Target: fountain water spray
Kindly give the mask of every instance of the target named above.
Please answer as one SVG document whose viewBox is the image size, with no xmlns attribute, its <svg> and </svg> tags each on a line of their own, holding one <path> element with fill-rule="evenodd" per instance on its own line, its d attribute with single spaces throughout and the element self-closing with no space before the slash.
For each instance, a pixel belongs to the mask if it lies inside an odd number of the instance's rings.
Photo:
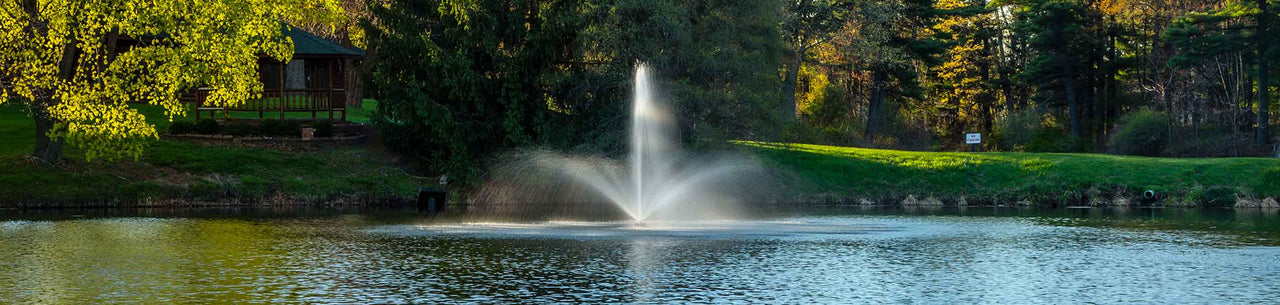
<svg viewBox="0 0 1280 305">
<path fill-rule="evenodd" d="M 669 121 L 662 120 L 669 118 L 668 114 L 656 105 L 652 93 L 652 81 L 649 77 L 648 67 L 643 64 L 639 64 L 635 71 L 633 99 L 631 141 L 632 177 L 635 187 L 632 192 L 630 200 L 632 204 L 630 209 L 623 207 L 636 221 L 643 221 L 645 217 L 646 198 L 651 196 L 645 192 L 646 178 L 651 179 L 650 183 L 659 183 L 666 165 L 668 158 L 664 158 L 669 152 L 667 134 L 669 130 L 666 125 Z"/>
<path fill-rule="evenodd" d="M 537 151 L 512 157 L 511 161 L 491 174 L 492 178 L 482 192 L 483 201 L 517 205 L 523 202 L 545 202 L 578 203 L 600 197 L 612 203 L 638 223 L 659 214 L 679 214 L 683 217 L 716 218 L 728 216 L 725 206 L 750 192 L 760 190 L 759 184 L 762 172 L 753 158 L 742 156 L 691 157 L 682 155 L 677 144 L 675 122 L 669 108 L 655 94 L 655 83 L 647 65 L 639 64 L 635 71 L 630 137 L 630 155 L 622 162 L 598 157 L 569 155 L 546 151 Z M 577 192 L 577 186 L 584 186 L 587 192 Z M 599 196 L 590 196 L 583 193 L 593 193 Z"/>
</svg>

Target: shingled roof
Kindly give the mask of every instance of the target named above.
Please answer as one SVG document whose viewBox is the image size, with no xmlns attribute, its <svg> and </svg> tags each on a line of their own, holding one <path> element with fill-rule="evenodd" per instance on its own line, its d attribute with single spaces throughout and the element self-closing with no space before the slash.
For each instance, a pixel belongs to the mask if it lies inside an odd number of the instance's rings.
<svg viewBox="0 0 1280 305">
<path fill-rule="evenodd" d="M 295 49 L 294 55 L 326 55 L 350 57 L 359 57 L 363 56 L 363 51 L 346 47 L 320 37 L 301 29 L 286 24 L 283 33 L 293 41 Z"/>
</svg>

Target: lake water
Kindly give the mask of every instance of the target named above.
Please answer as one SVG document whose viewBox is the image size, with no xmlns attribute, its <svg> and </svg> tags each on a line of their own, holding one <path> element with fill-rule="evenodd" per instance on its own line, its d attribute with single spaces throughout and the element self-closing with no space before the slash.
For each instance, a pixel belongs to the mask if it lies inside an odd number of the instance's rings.
<svg viewBox="0 0 1280 305">
<path fill-rule="evenodd" d="M 972 208 L 966 209 L 832 209 L 750 220 L 635 225 L 627 222 L 491 222 L 445 217 L 425 217 L 402 211 L 335 211 L 91 212 L 80 218 L 32 212 L 0 214 L 0 303 L 207 302 L 435 303 L 442 302 L 577 302 L 978 303 L 1280 303 L 1280 216 L 1274 211 L 1156 209 L 1072 209 L 1040 210 Z"/>
</svg>

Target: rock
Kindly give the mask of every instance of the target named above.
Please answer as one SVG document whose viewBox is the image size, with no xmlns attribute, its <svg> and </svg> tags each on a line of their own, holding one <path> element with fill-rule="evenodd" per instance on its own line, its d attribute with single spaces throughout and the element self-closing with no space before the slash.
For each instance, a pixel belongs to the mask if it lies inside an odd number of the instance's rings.
<svg viewBox="0 0 1280 305">
<path fill-rule="evenodd" d="M 922 200 L 916 199 L 914 195 L 910 195 L 902 201 L 902 205 L 907 206 L 942 206 L 942 202 L 935 198 L 931 196 L 926 198 Z"/>
<path fill-rule="evenodd" d="M 1280 208 L 1280 204 L 1272 197 L 1268 197 L 1264 199 L 1260 200 L 1252 198 L 1239 197 L 1234 205 L 1235 208 Z"/>
</svg>

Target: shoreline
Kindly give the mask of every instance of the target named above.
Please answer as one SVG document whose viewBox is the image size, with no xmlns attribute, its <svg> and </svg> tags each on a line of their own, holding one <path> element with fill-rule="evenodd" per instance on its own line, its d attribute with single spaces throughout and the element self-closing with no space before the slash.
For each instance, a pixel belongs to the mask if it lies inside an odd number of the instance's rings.
<svg viewBox="0 0 1280 305">
<path fill-rule="evenodd" d="M 1140 196 L 1107 198 L 1103 197 L 1081 198 L 1074 198 L 1056 202 L 1034 202 L 1026 199 L 1016 200 L 1002 200 L 997 198 L 974 196 L 943 197 L 907 195 L 901 196 L 881 196 L 877 198 L 862 196 L 849 196 L 845 197 L 827 194 L 815 196 L 826 200 L 819 200 L 814 198 L 803 200 L 806 206 L 874 206 L 923 207 L 1021 207 L 1054 208 L 1109 207 L 1172 208 L 1206 209 L 1223 208 L 1248 208 L 1269 209 L 1280 208 L 1280 204 L 1272 197 L 1258 199 L 1250 198 L 1239 198 L 1235 201 L 1208 205 L 1198 202 L 1155 200 L 1144 200 Z"/>
<path fill-rule="evenodd" d="M 44 202 L 6 202 L 0 201 L 0 211 L 9 210 L 50 210 L 73 209 L 184 209 L 223 208 L 293 208 L 297 207 L 354 208 L 400 207 L 413 206 L 417 198 L 398 196 L 389 197 L 375 196 L 293 196 L 280 194 L 270 196 L 247 198 L 226 198 L 219 200 L 192 200 L 188 198 L 150 198 L 141 201 L 127 202 L 105 202 L 101 201 L 73 202 L 69 204 L 56 204 Z"/>
<path fill-rule="evenodd" d="M 1148 202 L 1124 200 L 1107 203 L 1036 203 L 1028 201 L 971 201 L 964 197 L 954 198 L 908 195 L 899 199 L 886 197 L 875 200 L 864 197 L 845 198 L 821 197 L 834 200 L 807 199 L 802 201 L 789 201 L 741 205 L 749 208 L 772 208 L 779 207 L 794 208 L 835 207 L 933 207 L 956 208 L 1168 208 L 1193 209 L 1280 209 L 1280 205 L 1272 196 L 1260 200 L 1243 199 L 1231 204 L 1207 206 L 1191 203 L 1177 203 L 1169 204 L 1156 201 Z M 279 196 L 271 196 L 256 199 L 238 200 L 194 201 L 181 198 L 156 199 L 137 202 L 85 202 L 66 204 L 26 203 L 5 202 L 0 204 L 0 211 L 62 210 L 75 209 L 195 209 L 218 208 L 398 208 L 415 206 L 417 198 L 407 197 L 369 197 L 349 196 L 335 200 L 314 198 Z M 463 208 L 488 206 L 478 203 L 450 204 L 448 208 Z M 609 204 L 600 202 L 603 207 Z"/>
</svg>

